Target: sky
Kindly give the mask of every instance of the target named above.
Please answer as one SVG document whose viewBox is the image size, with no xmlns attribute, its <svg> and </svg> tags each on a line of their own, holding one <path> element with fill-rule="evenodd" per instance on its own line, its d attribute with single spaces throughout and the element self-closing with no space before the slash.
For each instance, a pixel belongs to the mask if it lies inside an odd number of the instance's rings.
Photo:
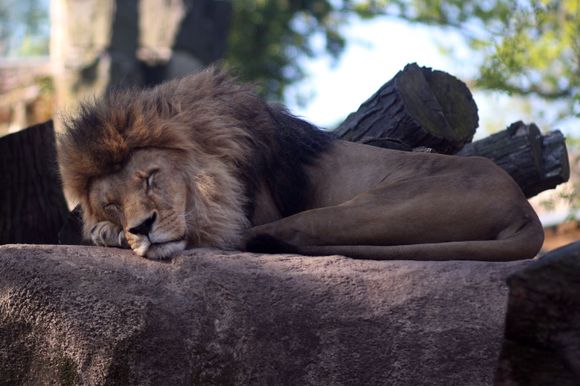
<svg viewBox="0 0 580 386">
<path fill-rule="evenodd" d="M 477 73 L 477 56 L 467 46 L 460 35 L 454 31 L 409 24 L 403 21 L 386 18 L 378 18 L 370 20 L 353 20 L 345 30 L 348 43 L 344 53 L 336 65 L 332 66 L 331 59 L 324 57 L 303 61 L 309 79 L 289 89 L 287 100 L 290 110 L 317 125 L 324 128 L 333 128 L 345 118 L 350 112 L 354 111 L 383 84 L 389 80 L 408 63 L 415 62 L 421 65 L 448 72 L 464 81 L 474 78 Z M 480 123 L 476 138 L 480 138 L 507 127 L 511 123 L 518 120 L 537 123 L 546 131 L 560 129 L 567 135 L 580 135 L 580 123 L 574 119 L 562 122 L 553 127 L 555 119 L 530 110 L 526 111 L 518 100 L 503 93 L 474 91 L 474 98 L 479 109 Z M 312 96 L 305 107 L 293 102 L 293 96 L 296 92 Z M 441 47 L 444 45 L 453 47 L 454 55 L 445 55 Z"/>
</svg>

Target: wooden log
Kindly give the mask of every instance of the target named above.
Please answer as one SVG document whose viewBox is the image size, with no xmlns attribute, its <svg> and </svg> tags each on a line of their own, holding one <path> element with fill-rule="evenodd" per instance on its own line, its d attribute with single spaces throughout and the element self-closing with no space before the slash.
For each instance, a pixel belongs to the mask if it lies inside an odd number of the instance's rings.
<svg viewBox="0 0 580 386">
<path fill-rule="evenodd" d="M 58 240 L 58 233 L 68 213 L 67 205 L 60 186 L 57 169 L 54 132 L 52 120 L 10 135 L 0 138 L 0 244 L 13 243 L 39 243 L 56 244 Z"/>
<path fill-rule="evenodd" d="M 542 137 L 542 157 L 544 169 L 542 177 L 541 183 L 536 186 L 537 190 L 536 194 L 542 191 L 554 188 L 561 183 L 569 181 L 570 171 L 569 159 L 564 136 L 558 129 Z"/>
<path fill-rule="evenodd" d="M 544 255 L 532 265 L 512 275 L 508 280 L 510 290 L 506 320 L 504 341 L 495 380 L 495 386 L 521 385 L 534 386 L 547 385 L 570 386 L 579 384 L 580 376 L 580 281 L 580 242 L 576 242 Z"/>
<path fill-rule="evenodd" d="M 410 147 L 422 146 L 431 148 L 440 153 L 451 154 L 456 152 L 472 139 L 478 124 L 477 107 L 469 90 L 463 82 L 444 72 L 433 70 L 413 63 L 408 65 L 385 84 L 355 112 L 350 114 L 346 119 L 334 132 L 339 138 L 356 142 L 363 142 L 382 138 L 398 140 Z"/>
<path fill-rule="evenodd" d="M 510 174 L 521 188 L 525 195 L 529 198 L 545 190 L 551 189 L 568 180 L 570 173 L 569 163 L 564 138 L 561 132 L 555 131 L 543 137 L 537 126 L 532 123 L 527 125 L 519 121 L 512 124 L 505 130 L 478 141 L 466 145 L 456 154 L 464 156 L 481 156 L 491 159 Z"/>
</svg>

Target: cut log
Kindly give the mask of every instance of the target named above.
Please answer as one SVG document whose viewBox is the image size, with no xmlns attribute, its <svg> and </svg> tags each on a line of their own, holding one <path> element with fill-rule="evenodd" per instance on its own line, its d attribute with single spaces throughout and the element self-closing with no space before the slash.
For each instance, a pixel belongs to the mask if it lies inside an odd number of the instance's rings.
<svg viewBox="0 0 580 386">
<path fill-rule="evenodd" d="M 68 210 L 58 177 L 55 147 L 54 129 L 51 120 L 10 135 L 0 138 L 0 169 L 1 173 L 0 192 L 0 244 L 13 243 L 39 243 L 56 244 L 58 240 L 58 233 L 68 214 Z"/>
<path fill-rule="evenodd" d="M 385 84 L 353 113 L 335 130 L 335 134 L 342 139 L 357 142 L 363 142 L 382 138 L 398 140 L 410 147 L 422 146 L 432 148 L 439 153 L 451 154 L 456 152 L 472 139 L 478 124 L 477 107 L 467 86 L 456 78 L 444 72 L 438 71 L 412 63 L 408 65 Z"/>
<path fill-rule="evenodd" d="M 512 124 L 505 130 L 478 141 L 466 145 L 456 154 L 464 156 L 482 156 L 490 159 L 509 173 L 514 179 L 528 198 L 546 190 L 553 188 L 569 179 L 570 169 L 564 137 L 560 131 L 555 131 L 543 137 L 537 126 L 532 123 L 527 125 L 519 121 Z"/>
<path fill-rule="evenodd" d="M 558 129 L 542 137 L 542 149 L 543 173 L 541 183 L 536 186 L 537 190 L 536 194 L 542 191 L 554 188 L 561 183 L 569 181 L 570 175 L 570 168 L 569 159 L 564 136 Z"/>
<path fill-rule="evenodd" d="M 580 279 L 580 241 L 546 254 L 532 265 L 513 275 L 507 280 L 510 290 L 506 319 L 505 336 L 496 377 L 495 386 L 527 385 L 532 386 L 548 385 L 569 386 L 580 384 Z"/>
</svg>

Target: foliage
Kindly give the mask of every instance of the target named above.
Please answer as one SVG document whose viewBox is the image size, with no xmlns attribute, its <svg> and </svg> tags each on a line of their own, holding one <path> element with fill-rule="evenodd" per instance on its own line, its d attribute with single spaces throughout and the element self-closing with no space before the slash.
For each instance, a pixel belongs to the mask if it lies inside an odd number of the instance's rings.
<svg viewBox="0 0 580 386">
<path fill-rule="evenodd" d="M 567 114 L 573 111 L 576 116 L 580 116 L 580 0 L 490 0 L 486 1 L 468 0 L 457 0 L 401 1 L 386 1 L 391 5 L 397 3 L 399 8 L 394 14 L 410 21 L 441 26 L 455 29 L 462 33 L 473 50 L 483 54 L 483 60 L 480 64 L 476 86 L 481 88 L 506 91 L 512 94 L 525 96 L 535 95 L 548 100 L 561 100 L 567 102 Z"/>
<path fill-rule="evenodd" d="M 45 0 L 2 0 L 0 3 L 0 56 L 25 56 L 48 55 L 49 18 L 48 13 L 48 2 Z"/>
<path fill-rule="evenodd" d="M 545 192 L 539 195 L 537 203 L 543 208 L 548 211 L 555 212 L 562 208 L 566 208 L 568 213 L 565 221 L 576 221 L 580 226 L 580 195 L 577 193 L 580 192 L 580 184 L 579 175 L 577 171 L 580 170 L 580 155 L 571 155 L 570 160 L 571 178 L 567 183 L 560 185 L 554 190 Z M 570 145 L 567 138 L 567 145 L 570 146 Z"/>
<path fill-rule="evenodd" d="M 240 71 L 243 78 L 247 80 L 256 81 L 263 94 L 270 99 L 281 99 L 286 86 L 302 79 L 304 75 L 300 60 L 303 56 L 312 57 L 326 53 L 336 59 L 344 49 L 345 39 L 341 29 L 345 24 L 346 1 L 312 0 L 233 0 L 233 17 L 226 63 Z M 317 47 L 314 37 L 319 37 L 323 42 L 323 47 Z"/>
<path fill-rule="evenodd" d="M 327 54 L 334 58 L 339 57 L 345 45 L 343 29 L 349 16 L 368 18 L 383 16 L 399 18 L 410 22 L 457 30 L 464 36 L 472 49 L 483 54 L 475 85 L 481 88 L 506 91 L 518 95 L 536 95 L 546 99 L 568 101 L 568 114 L 573 108 L 576 115 L 580 113 L 580 1 L 576 0 L 315 0 L 233 0 L 234 16 L 227 62 L 241 69 L 243 76 L 249 80 L 262 80 L 266 96 L 280 98 L 286 86 L 305 77 L 298 58 Z M 321 39 L 325 43 L 322 49 L 316 45 Z"/>
</svg>

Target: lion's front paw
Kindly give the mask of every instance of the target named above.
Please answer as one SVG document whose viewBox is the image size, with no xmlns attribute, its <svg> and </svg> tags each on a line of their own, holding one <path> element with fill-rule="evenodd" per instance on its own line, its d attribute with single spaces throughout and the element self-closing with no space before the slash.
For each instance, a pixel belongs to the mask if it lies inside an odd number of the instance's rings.
<svg viewBox="0 0 580 386">
<path fill-rule="evenodd" d="M 121 227 L 111 222 L 107 221 L 103 221 L 94 225 L 90 232 L 91 238 L 94 244 L 100 246 L 110 246 L 117 247 L 128 248 L 128 244 L 125 238 L 124 232 Z"/>
<path fill-rule="evenodd" d="M 146 257 L 146 254 L 149 249 L 151 245 L 150 240 L 146 237 L 139 236 L 135 236 L 129 233 L 128 244 L 133 251 L 139 256 Z"/>
</svg>

